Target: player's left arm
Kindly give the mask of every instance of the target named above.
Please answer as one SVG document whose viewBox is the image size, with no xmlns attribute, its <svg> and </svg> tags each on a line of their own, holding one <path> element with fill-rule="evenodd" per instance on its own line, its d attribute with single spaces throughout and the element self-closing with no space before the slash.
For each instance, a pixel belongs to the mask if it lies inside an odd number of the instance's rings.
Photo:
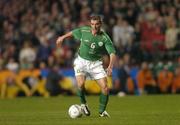
<svg viewBox="0 0 180 125">
<path fill-rule="evenodd" d="M 112 71 L 114 63 L 116 59 L 116 53 L 115 55 L 116 52 L 112 42 L 108 35 L 106 35 L 106 41 L 105 39 L 106 43 L 105 41 L 105 47 L 110 57 L 109 65 L 107 69 L 107 75 L 110 76 L 112 75 Z"/>
<path fill-rule="evenodd" d="M 116 57 L 115 53 L 111 53 L 110 56 L 110 60 L 109 65 L 107 69 L 107 75 L 110 76 L 112 75 L 112 71 L 114 63 L 116 59 Z"/>
</svg>

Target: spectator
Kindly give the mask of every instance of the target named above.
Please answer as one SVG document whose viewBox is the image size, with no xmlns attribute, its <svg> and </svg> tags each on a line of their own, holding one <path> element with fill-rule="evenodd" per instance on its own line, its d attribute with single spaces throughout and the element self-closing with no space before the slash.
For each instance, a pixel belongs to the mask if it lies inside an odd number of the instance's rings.
<svg viewBox="0 0 180 125">
<path fill-rule="evenodd" d="M 37 58 L 38 62 L 44 61 L 48 62 L 46 61 L 48 57 L 49 57 L 51 53 L 51 49 L 48 43 L 48 41 L 44 41 L 43 44 L 40 45 L 37 50 L 37 55 L 35 55 L 39 58 Z"/>
<path fill-rule="evenodd" d="M 123 17 L 119 17 L 117 23 L 118 24 L 114 26 L 113 31 L 113 39 L 115 43 L 116 47 L 122 46 L 125 47 L 130 45 L 128 44 L 131 44 L 133 37 L 134 32 L 134 28 L 128 24 L 129 23 L 125 20 L 121 18 Z"/>
<path fill-rule="evenodd" d="M 172 88 L 172 93 L 180 93 L 180 67 L 177 67 L 176 71 L 175 72 L 175 77 L 173 81 Z"/>
<path fill-rule="evenodd" d="M 162 71 L 160 71 L 157 77 L 158 77 L 158 86 L 161 94 L 162 93 L 170 93 L 171 91 L 171 87 L 173 80 L 173 73 L 170 71 L 168 71 L 168 67 L 169 66 L 165 65 Z"/>
<path fill-rule="evenodd" d="M 24 44 L 23 48 L 20 50 L 19 56 L 20 66 L 23 68 L 30 68 L 30 66 L 34 64 L 36 57 L 36 52 L 34 48 L 32 47 L 30 42 L 28 41 L 27 40 Z"/>
<path fill-rule="evenodd" d="M 49 92 L 51 96 L 56 96 L 60 94 L 62 92 L 60 86 L 60 82 L 63 78 L 64 77 L 60 74 L 59 73 L 59 67 L 56 65 L 55 64 L 49 72 L 47 78 L 46 84 L 46 88 Z"/>
<path fill-rule="evenodd" d="M 167 21 L 167 25 L 168 27 L 166 31 L 165 44 L 166 48 L 169 49 L 175 49 L 176 46 L 178 42 L 178 33 L 180 33 L 180 28 L 179 30 L 176 26 L 176 20 L 172 18 L 169 17 Z"/>
<path fill-rule="evenodd" d="M 10 58 L 8 61 L 7 65 L 6 66 L 7 69 L 15 73 L 17 73 L 19 69 L 19 63 L 15 62 L 14 58 Z"/>
<path fill-rule="evenodd" d="M 139 93 L 142 94 L 144 93 L 153 94 L 156 92 L 156 82 L 154 78 L 153 79 L 153 75 L 151 71 L 148 66 L 148 63 L 147 62 L 143 62 L 140 70 L 137 75 L 137 82 L 139 90 Z"/>
</svg>

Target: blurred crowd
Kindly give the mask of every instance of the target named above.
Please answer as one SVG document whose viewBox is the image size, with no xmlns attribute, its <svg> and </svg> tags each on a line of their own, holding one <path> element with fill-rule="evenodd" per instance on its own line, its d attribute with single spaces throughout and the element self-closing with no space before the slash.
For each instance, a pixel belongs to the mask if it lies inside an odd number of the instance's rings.
<svg viewBox="0 0 180 125">
<path fill-rule="evenodd" d="M 127 94 L 131 89 L 131 93 L 153 93 L 164 92 L 165 87 L 161 92 L 161 85 L 168 81 L 159 81 L 160 71 L 167 71 L 171 74 L 172 78 L 168 84 L 168 92 L 176 92 L 174 88 L 179 89 L 180 85 L 175 85 L 176 78 L 179 74 L 180 43 L 180 0 L 36 0 L 0 0 L 0 81 L 1 95 L 5 95 L 5 86 L 11 85 L 15 83 L 24 91 L 26 96 L 31 96 L 34 90 L 29 90 L 23 83 L 28 81 L 33 86 L 34 81 L 25 79 L 30 76 L 25 73 L 26 71 L 30 72 L 34 69 L 38 69 L 38 80 L 45 80 L 50 73 L 42 71 L 50 70 L 54 71 L 58 69 L 71 68 L 73 67 L 72 63 L 79 45 L 79 42 L 70 38 L 65 41 L 62 48 L 56 47 L 55 42 L 58 36 L 63 34 L 73 29 L 84 25 L 88 25 L 89 21 L 89 16 L 92 14 L 98 14 L 102 16 L 103 22 L 103 28 L 110 36 L 113 41 L 117 51 L 117 63 L 114 70 L 113 77 L 113 82 L 112 93 L 116 94 L 122 91 Z M 143 76 L 144 72 L 138 75 L 142 70 L 149 68 L 147 75 Z M 48 89 L 43 89 L 44 96 L 52 95 L 45 91 Z M 105 65 L 108 61 L 106 54 L 104 57 Z M 63 80 L 63 72 L 58 75 L 60 75 L 59 79 Z M 161 70 L 155 70 L 158 66 L 162 67 Z M 167 66 L 174 67 L 173 69 L 169 70 Z M 146 82 L 143 78 L 152 79 Z M 46 86 L 45 84 L 48 80 L 41 85 Z M 131 74 L 131 71 L 137 72 Z M 146 84 L 150 85 L 147 88 Z M 166 75 L 161 75 L 166 77 Z"/>
</svg>

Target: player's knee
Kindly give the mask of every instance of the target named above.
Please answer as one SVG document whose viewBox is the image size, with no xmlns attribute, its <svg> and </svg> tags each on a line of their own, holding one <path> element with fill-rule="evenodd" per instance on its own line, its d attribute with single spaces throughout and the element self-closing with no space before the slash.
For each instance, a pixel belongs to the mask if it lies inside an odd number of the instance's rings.
<svg viewBox="0 0 180 125">
<path fill-rule="evenodd" d="M 76 79 L 78 88 L 80 88 L 80 89 L 84 87 L 85 79 L 83 76 L 80 76 L 76 77 Z"/>
<path fill-rule="evenodd" d="M 109 90 L 108 86 L 104 86 L 103 88 L 102 86 L 102 93 L 107 94 L 108 94 Z"/>
<path fill-rule="evenodd" d="M 78 82 L 78 88 L 82 89 L 84 86 L 84 82 Z"/>
</svg>

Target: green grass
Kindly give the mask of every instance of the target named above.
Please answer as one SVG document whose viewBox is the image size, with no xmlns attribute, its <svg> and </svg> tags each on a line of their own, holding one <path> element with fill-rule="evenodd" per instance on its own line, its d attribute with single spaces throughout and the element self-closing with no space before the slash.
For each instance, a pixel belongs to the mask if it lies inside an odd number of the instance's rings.
<svg viewBox="0 0 180 125">
<path fill-rule="evenodd" d="M 78 104 L 79 100 L 76 96 L 68 97 L 70 96 L 62 96 L 50 98 L 47 99 L 38 97 L 39 98 L 28 98 L 6 99 L 0 100 L 0 125 L 180 125 L 180 95 L 156 95 L 152 96 L 128 96 L 120 98 L 115 96 L 111 96 L 107 110 L 110 114 L 112 118 L 98 118 L 98 108 L 99 100 L 98 96 L 88 96 L 87 98 L 89 106 L 91 110 L 92 115 L 88 117 L 84 116 L 80 118 L 74 119 L 69 118 L 67 113 L 68 109 L 71 104 Z"/>
</svg>

